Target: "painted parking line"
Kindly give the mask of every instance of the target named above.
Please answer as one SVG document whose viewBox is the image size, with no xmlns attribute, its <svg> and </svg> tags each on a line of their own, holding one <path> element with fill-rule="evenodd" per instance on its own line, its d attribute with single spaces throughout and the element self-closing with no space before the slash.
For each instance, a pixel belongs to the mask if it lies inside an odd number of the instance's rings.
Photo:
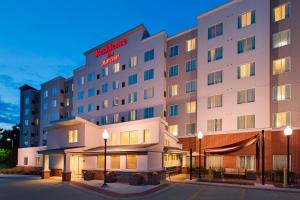
<svg viewBox="0 0 300 200">
<path fill-rule="evenodd" d="M 198 199 L 198 197 L 205 187 L 200 187 L 194 194 L 187 199 L 187 200 L 191 200 Z"/>
<path fill-rule="evenodd" d="M 245 200 L 246 189 L 241 189 L 241 198 L 239 199 L 244 200 Z"/>
</svg>

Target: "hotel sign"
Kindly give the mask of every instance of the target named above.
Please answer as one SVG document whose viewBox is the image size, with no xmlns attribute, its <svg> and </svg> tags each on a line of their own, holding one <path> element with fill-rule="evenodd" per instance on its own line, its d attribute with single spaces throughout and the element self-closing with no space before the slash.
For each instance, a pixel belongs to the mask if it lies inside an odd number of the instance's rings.
<svg viewBox="0 0 300 200">
<path fill-rule="evenodd" d="M 119 41 L 112 43 L 111 43 L 100 49 L 96 49 L 95 52 L 96 57 L 103 56 L 101 55 L 106 55 L 106 57 L 102 62 L 102 66 L 106 66 L 108 64 L 116 61 L 120 59 L 120 55 L 118 54 L 115 55 L 114 52 L 114 50 L 126 45 L 127 45 L 127 38 L 126 38 Z"/>
</svg>

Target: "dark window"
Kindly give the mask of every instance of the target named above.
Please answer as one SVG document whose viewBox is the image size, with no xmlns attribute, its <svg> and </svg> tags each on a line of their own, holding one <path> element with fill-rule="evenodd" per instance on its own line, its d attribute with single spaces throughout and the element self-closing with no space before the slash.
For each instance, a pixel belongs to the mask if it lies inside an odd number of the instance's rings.
<svg viewBox="0 0 300 200">
<path fill-rule="evenodd" d="M 99 110 L 100 106 L 99 108 L 99 105 L 97 105 L 96 110 Z"/>
<path fill-rule="evenodd" d="M 100 94 L 100 90 L 98 88 L 97 93 L 98 96 Z"/>
<path fill-rule="evenodd" d="M 122 82 L 122 88 L 126 87 L 125 86 L 125 82 Z"/>
<path fill-rule="evenodd" d="M 97 74 L 97 79 L 100 79 L 100 74 Z"/>
<path fill-rule="evenodd" d="M 121 122 L 125 122 L 125 117 L 123 117 L 125 116 L 121 117 Z"/>
<path fill-rule="evenodd" d="M 126 69 L 126 65 L 124 63 L 122 66 L 122 70 L 125 70 Z"/>
<path fill-rule="evenodd" d="M 125 105 L 125 99 L 122 99 L 122 105 Z"/>
</svg>

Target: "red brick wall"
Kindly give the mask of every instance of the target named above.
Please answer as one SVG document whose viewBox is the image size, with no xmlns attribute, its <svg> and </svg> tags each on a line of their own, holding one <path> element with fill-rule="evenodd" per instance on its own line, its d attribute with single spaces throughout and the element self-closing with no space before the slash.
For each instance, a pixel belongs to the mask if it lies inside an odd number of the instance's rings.
<svg viewBox="0 0 300 200">
<path fill-rule="evenodd" d="M 265 170 L 272 170 L 272 163 L 273 155 L 281 154 L 284 155 L 287 153 L 287 139 L 285 135 L 284 137 L 283 131 L 265 131 Z M 261 134 L 261 132 L 249 132 L 247 133 L 239 133 L 212 135 L 205 136 L 202 140 L 201 150 L 201 154 L 204 155 L 204 149 L 207 148 L 222 146 L 234 143 L 243 140 L 247 139 L 257 134 Z M 292 171 L 300 174 L 300 130 L 294 130 L 292 135 L 290 139 L 290 150 L 292 157 Z M 223 161 L 224 167 L 236 167 L 236 156 L 241 155 L 256 155 L 256 148 L 255 144 L 235 152 L 224 155 Z M 183 150 L 188 151 L 191 147 L 194 152 L 198 152 L 199 144 L 199 140 L 195 137 L 191 137 L 187 138 L 179 138 L 179 140 L 183 145 Z M 204 156 L 202 156 L 202 166 L 204 166 Z M 198 166 L 198 156 L 196 159 L 196 163 Z M 262 160 L 260 160 L 260 168 L 261 170 L 261 166 Z M 262 159 L 262 157 L 260 153 L 260 159 Z"/>
</svg>

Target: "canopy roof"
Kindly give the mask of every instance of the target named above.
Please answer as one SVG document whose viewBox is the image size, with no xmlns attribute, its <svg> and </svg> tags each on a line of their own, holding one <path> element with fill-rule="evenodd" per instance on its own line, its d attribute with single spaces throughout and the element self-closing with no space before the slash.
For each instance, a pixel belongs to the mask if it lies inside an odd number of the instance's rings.
<svg viewBox="0 0 300 200">
<path fill-rule="evenodd" d="M 249 146 L 256 143 L 258 140 L 259 136 L 258 134 L 256 135 L 251 137 L 247 139 L 227 145 L 222 146 L 218 147 L 204 149 L 205 153 L 212 154 L 224 154 L 233 152 L 237 151 L 241 149 Z"/>
</svg>

